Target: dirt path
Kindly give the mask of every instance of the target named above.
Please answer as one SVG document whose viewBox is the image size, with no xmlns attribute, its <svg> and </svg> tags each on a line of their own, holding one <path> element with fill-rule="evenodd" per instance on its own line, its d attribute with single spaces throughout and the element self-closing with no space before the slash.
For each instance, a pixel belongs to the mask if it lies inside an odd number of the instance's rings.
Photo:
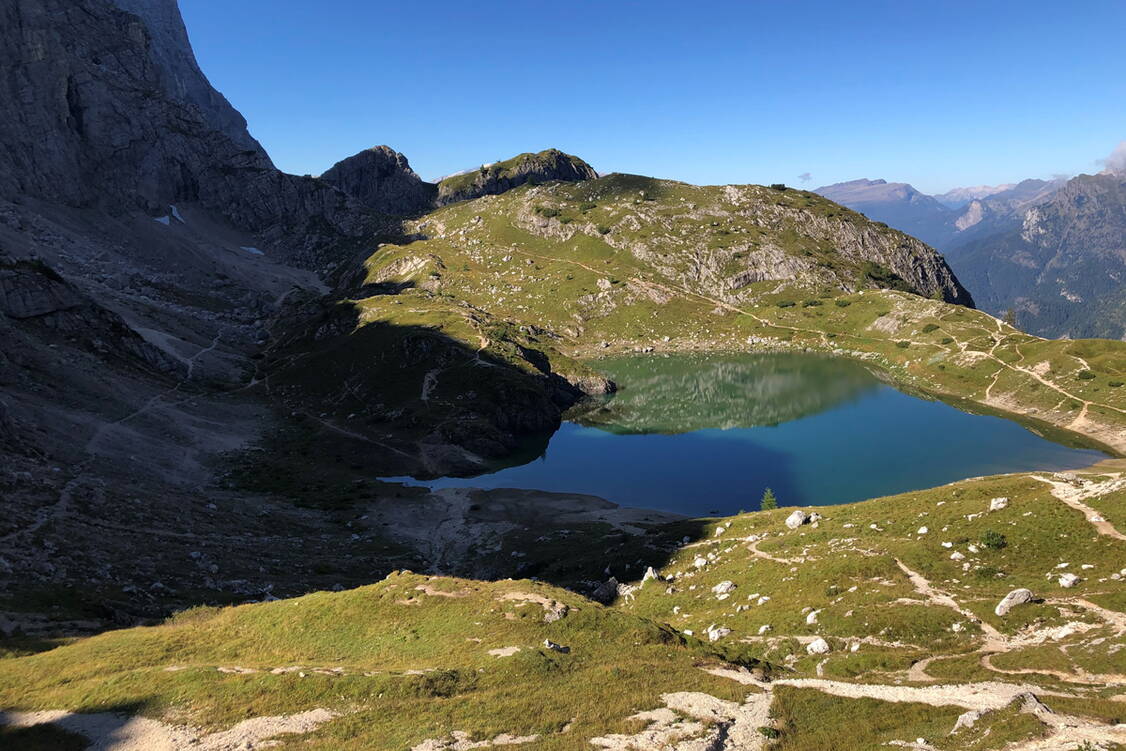
<svg viewBox="0 0 1126 751">
<path fill-rule="evenodd" d="M 1120 477 L 1098 483 L 1089 482 L 1080 487 L 1031 473 L 1029 477 L 1050 485 L 1052 495 L 1070 507 L 1082 513 L 1088 522 L 1102 535 L 1111 537 L 1118 540 L 1126 541 L 1126 537 L 1100 515 L 1098 511 L 1082 502 L 1088 498 L 1096 497 L 1120 490 L 1126 489 L 1126 478 Z"/>
<path fill-rule="evenodd" d="M 985 637 L 985 643 L 981 649 L 989 651 L 1003 651 L 1007 642 L 1006 637 L 989 624 L 983 621 L 971 611 L 960 606 L 951 595 L 934 587 L 920 574 L 912 570 L 899 560 L 895 559 L 896 565 L 906 574 L 917 593 L 924 597 L 926 601 L 932 604 L 952 609 L 980 627 Z"/>
<path fill-rule="evenodd" d="M 25 534 L 32 534 L 50 522 L 59 519 L 68 512 L 72 497 L 76 487 L 85 479 L 84 471 L 93 459 L 89 459 L 75 466 L 76 476 L 67 482 L 60 491 L 57 501 L 52 505 L 38 512 L 36 520 L 27 526 L 9 533 L 0 538 L 0 543 L 5 543 Z"/>
<path fill-rule="evenodd" d="M 637 713 L 630 720 L 646 724 L 642 730 L 633 734 L 614 734 L 593 738 L 589 742 L 593 747 L 610 751 L 760 751 L 765 748 L 766 738 L 758 729 L 772 724 L 769 715 L 772 696 L 768 691 L 751 695 L 742 703 L 723 700 L 705 693 L 695 692 L 668 693 L 660 696 L 664 706 Z"/>
<path fill-rule="evenodd" d="M 261 742 L 284 734 L 307 734 L 338 715 L 325 709 L 316 709 L 294 715 L 268 716 L 246 720 L 225 731 L 210 733 L 188 726 L 174 725 L 147 718 L 109 713 L 82 714 L 58 711 L 0 713 L 0 725 L 18 728 L 47 724 L 87 737 L 92 744 L 86 751 L 178 751 L 191 748 L 200 751 L 233 751 L 254 748 Z"/>
<path fill-rule="evenodd" d="M 992 660 L 996 653 L 986 653 L 981 656 L 980 662 L 981 666 L 995 673 L 1006 675 L 1049 675 L 1068 683 L 1103 687 L 1118 685 L 1126 685 L 1126 675 L 1114 674 L 1092 674 L 1084 672 L 1070 672 L 1044 668 L 1032 668 L 1010 669 L 1000 668 L 992 664 Z"/>
<path fill-rule="evenodd" d="M 806 562 L 806 558 L 783 558 L 777 557 L 763 551 L 759 550 L 758 545 L 765 540 L 757 540 L 746 546 L 747 550 L 755 557 L 786 565 L 793 565 Z"/>
</svg>

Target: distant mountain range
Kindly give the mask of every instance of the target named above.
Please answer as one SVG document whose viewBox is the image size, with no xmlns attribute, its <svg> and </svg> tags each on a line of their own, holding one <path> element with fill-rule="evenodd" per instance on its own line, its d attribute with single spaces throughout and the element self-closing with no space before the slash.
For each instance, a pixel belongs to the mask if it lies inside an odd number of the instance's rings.
<svg viewBox="0 0 1126 751">
<path fill-rule="evenodd" d="M 945 252 L 976 238 L 992 234 L 1019 225 L 1024 209 L 1048 198 L 1066 182 L 1062 179 L 1046 180 L 1029 179 L 1014 184 L 957 188 L 940 195 L 926 195 L 907 183 L 890 183 L 885 180 L 860 179 L 821 187 L 814 191 L 845 206 L 914 236 Z"/>
<path fill-rule="evenodd" d="M 1046 337 L 1088 337 L 1123 338 L 1126 334 L 1126 173 L 1106 171 L 1097 175 L 1080 175 L 1071 179 L 1025 180 L 1015 184 L 958 188 L 936 196 L 921 193 L 909 184 L 863 179 L 820 187 L 815 192 L 927 242 L 945 254 L 951 267 L 981 308 L 999 316 L 1011 311 L 1022 329 Z"/>
</svg>

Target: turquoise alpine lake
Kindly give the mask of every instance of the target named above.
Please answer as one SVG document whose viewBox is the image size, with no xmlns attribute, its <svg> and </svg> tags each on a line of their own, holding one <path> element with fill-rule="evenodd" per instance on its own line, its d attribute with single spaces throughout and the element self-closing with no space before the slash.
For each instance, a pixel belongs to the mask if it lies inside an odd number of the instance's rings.
<svg viewBox="0 0 1126 751">
<path fill-rule="evenodd" d="M 433 488 L 519 488 L 595 495 L 618 504 L 694 515 L 726 515 L 757 508 L 764 489 L 771 488 L 782 506 L 838 504 L 931 487 L 971 477 L 1017 471 L 1075 469 L 1106 457 L 1098 450 L 1055 442 L 1016 422 L 996 416 L 969 413 L 943 402 L 902 393 L 857 362 L 814 355 L 774 354 L 638 356 L 602 359 L 595 364 L 618 384 L 618 393 L 570 418 L 547 441 L 536 444 L 514 461 L 479 476 L 408 482 Z"/>
</svg>

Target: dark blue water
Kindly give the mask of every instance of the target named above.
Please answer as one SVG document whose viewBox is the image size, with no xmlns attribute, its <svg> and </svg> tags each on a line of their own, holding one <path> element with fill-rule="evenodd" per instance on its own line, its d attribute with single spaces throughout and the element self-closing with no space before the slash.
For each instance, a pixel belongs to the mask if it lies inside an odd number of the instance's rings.
<svg viewBox="0 0 1126 751">
<path fill-rule="evenodd" d="M 432 487 L 524 488 L 590 494 L 621 504 L 698 515 L 756 509 L 764 488 L 771 487 L 783 505 L 817 505 L 843 503 L 928 487 L 975 476 L 1026 470 L 1079 468 L 1105 457 L 1101 452 L 1054 443 L 1007 419 L 966 413 L 947 404 L 904 394 L 886 385 L 858 364 L 808 355 L 743 355 L 722 357 L 628 358 L 599 363 L 619 384 L 621 393 L 602 407 L 561 426 L 541 456 L 528 463 L 468 479 L 447 478 L 419 483 Z"/>
</svg>

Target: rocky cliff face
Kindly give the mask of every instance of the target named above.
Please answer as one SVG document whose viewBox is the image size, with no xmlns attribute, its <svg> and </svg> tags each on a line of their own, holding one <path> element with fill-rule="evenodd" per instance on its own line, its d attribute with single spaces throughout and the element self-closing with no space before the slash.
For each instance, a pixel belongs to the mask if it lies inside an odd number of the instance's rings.
<svg viewBox="0 0 1126 751">
<path fill-rule="evenodd" d="M 810 192 L 772 189 L 761 186 L 699 186 L 628 175 L 612 175 L 579 185 L 544 186 L 505 200 L 518 225 L 551 243 L 570 242 L 584 235 L 625 253 L 700 292 L 738 303 L 752 293 L 748 287 L 758 281 L 792 280 L 853 290 L 868 287 L 889 287 L 972 307 L 972 299 L 939 254 L 917 239 L 865 219 Z"/>
<path fill-rule="evenodd" d="M 525 153 L 505 161 L 483 166 L 478 170 L 446 178 L 439 183 L 438 205 L 443 205 L 488 195 L 497 195 L 529 182 L 565 181 L 570 182 L 595 179 L 598 175 L 588 164 L 579 158 L 554 149 L 550 149 L 535 154 Z"/>
<path fill-rule="evenodd" d="M 1078 175 L 1045 202 L 1023 210 L 1020 225 L 998 234 L 986 236 L 951 251 L 951 260 L 985 309 L 998 315 L 1012 308 L 1021 327 L 1031 332 L 1046 336 L 1123 338 L 1126 332 L 1126 174 Z"/>
<path fill-rule="evenodd" d="M 340 161 L 322 175 L 321 179 L 355 198 L 364 205 L 380 213 L 399 216 L 417 214 L 432 208 L 438 193 L 437 186 L 423 181 L 411 168 L 405 156 L 384 145 L 372 148 Z"/>
<path fill-rule="evenodd" d="M 191 52 L 175 0 L 13 0 L 0 7 L 0 56 L 7 72 L 0 80 L 0 100 L 8 104 L 0 129 L 0 195 L 31 196 L 71 206 L 101 208 L 115 213 L 138 208 L 154 216 L 168 213 L 169 204 L 194 201 L 222 215 L 242 229 L 253 232 L 301 231 L 315 218 L 347 236 L 359 233 L 365 224 L 362 210 L 344 194 L 324 182 L 281 174 L 246 129 L 244 120 L 202 76 Z"/>
</svg>

